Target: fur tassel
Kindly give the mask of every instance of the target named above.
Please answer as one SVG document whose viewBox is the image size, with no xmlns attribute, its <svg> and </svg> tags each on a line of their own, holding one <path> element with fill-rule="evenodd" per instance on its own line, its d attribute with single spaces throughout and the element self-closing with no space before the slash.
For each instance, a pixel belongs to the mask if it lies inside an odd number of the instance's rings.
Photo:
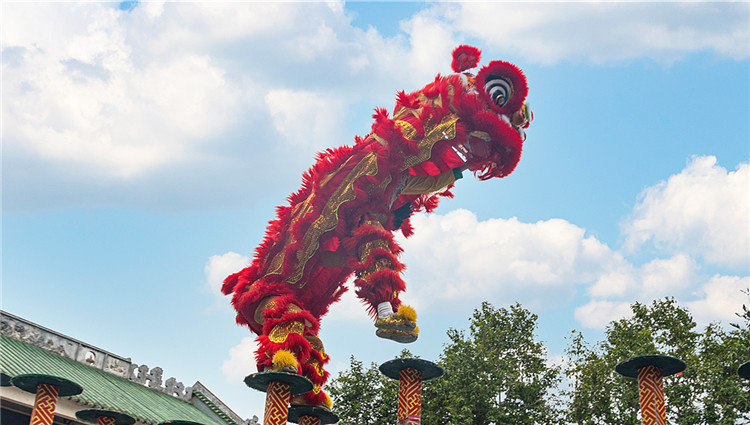
<svg viewBox="0 0 750 425">
<path fill-rule="evenodd" d="M 453 50 L 452 55 L 453 59 L 452 60 L 451 66 L 454 72 L 459 73 L 476 67 L 481 57 L 481 50 L 475 47 L 466 45 L 461 45 Z"/>
</svg>

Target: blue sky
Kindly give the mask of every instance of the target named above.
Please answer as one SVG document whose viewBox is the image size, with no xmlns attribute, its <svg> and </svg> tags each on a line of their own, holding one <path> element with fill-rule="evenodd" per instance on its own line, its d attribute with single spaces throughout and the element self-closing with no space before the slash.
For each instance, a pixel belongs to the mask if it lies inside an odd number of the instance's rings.
<svg viewBox="0 0 750 425">
<path fill-rule="evenodd" d="M 529 100 L 535 115 L 518 169 L 507 178 L 482 183 L 467 175 L 433 215 L 414 217 L 416 235 L 404 242 L 407 289 L 404 299 L 420 313 L 421 338 L 407 348 L 425 358 L 437 358 L 449 327 L 462 328 L 483 299 L 501 307 L 517 301 L 539 315 L 539 333 L 553 361 L 561 361 L 569 332 L 576 328 L 595 341 L 609 321 L 623 317 L 629 304 L 673 295 L 702 325 L 711 321 L 729 322 L 745 301 L 740 290 L 750 286 L 749 59 L 748 3 L 205 3 L 189 4 L 146 2 L 120 7 L 115 3 L 3 3 L 2 8 L 2 202 L 2 309 L 152 367 L 157 366 L 189 385 L 198 379 L 242 416 L 262 415 L 263 396 L 243 386 L 240 379 L 253 371 L 251 332 L 236 326 L 228 300 L 218 294 L 219 281 L 247 263 L 276 207 L 297 187 L 316 150 L 348 143 L 369 130 L 373 107 L 392 108 L 395 92 L 419 90 L 438 73 L 450 73 L 450 50 L 464 42 L 484 49 L 482 64 L 495 59 L 511 60 L 526 72 L 530 88 Z M 363 308 L 352 296 L 333 306 L 320 331 L 335 372 L 346 366 L 349 356 L 380 363 L 395 356 L 403 346 L 376 338 Z"/>
</svg>

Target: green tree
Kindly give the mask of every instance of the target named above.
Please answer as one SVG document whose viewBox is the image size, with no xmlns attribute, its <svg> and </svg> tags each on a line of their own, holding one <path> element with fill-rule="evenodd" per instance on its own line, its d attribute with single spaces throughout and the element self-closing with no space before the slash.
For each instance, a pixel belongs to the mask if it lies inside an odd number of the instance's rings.
<svg viewBox="0 0 750 425">
<path fill-rule="evenodd" d="M 537 316 L 524 309 L 518 304 L 506 308 L 495 308 L 485 301 L 473 314 L 468 334 L 451 328 L 448 332 L 449 342 L 445 346 L 439 362 L 445 371 L 445 377 L 426 383 L 423 395 L 424 410 L 422 416 L 424 424 L 464 425 L 469 424 L 483 425 L 492 424 L 548 424 L 557 423 L 558 412 L 555 406 L 553 392 L 560 375 L 558 369 L 547 364 L 546 349 L 535 338 Z"/>
<path fill-rule="evenodd" d="M 640 425 L 637 380 L 622 377 L 613 371 L 617 363 L 637 355 L 662 354 L 681 358 L 688 366 L 682 374 L 664 378 L 664 382 L 668 421 L 679 425 L 718 424 L 731 425 L 747 417 L 750 407 L 749 384 L 736 376 L 737 367 L 750 356 L 750 342 L 747 323 L 729 332 L 715 324 L 708 325 L 703 332 L 699 332 L 693 318 L 687 310 L 678 306 L 673 298 L 654 301 L 650 307 L 636 302 L 631 306 L 633 313 L 632 317 L 613 322 L 607 327 L 605 340 L 595 345 L 587 344 L 579 332 L 573 332 L 567 351 L 569 359 L 565 372 L 571 383 L 571 389 L 565 392 L 568 397 L 567 421 L 578 424 L 611 424 Z"/>
<path fill-rule="evenodd" d="M 352 355 L 348 370 L 342 372 L 326 386 L 334 404 L 335 413 L 340 417 L 339 425 L 391 425 L 397 422 L 398 381 L 389 378 L 381 374 L 378 365 L 373 362 L 366 369 L 362 362 L 357 360 Z M 415 357 L 407 350 L 403 350 L 397 358 L 410 358 Z"/>
</svg>

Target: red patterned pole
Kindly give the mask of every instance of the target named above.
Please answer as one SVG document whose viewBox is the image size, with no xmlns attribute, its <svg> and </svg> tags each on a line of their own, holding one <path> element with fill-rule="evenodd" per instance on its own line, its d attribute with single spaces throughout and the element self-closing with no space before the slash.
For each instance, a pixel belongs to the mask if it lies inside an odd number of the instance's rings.
<svg viewBox="0 0 750 425">
<path fill-rule="evenodd" d="M 287 423 L 289 403 L 291 398 L 290 387 L 289 385 L 278 381 L 268 383 L 263 425 L 284 425 Z"/>
<path fill-rule="evenodd" d="M 631 358 L 618 364 L 615 369 L 618 373 L 626 377 L 637 378 L 642 420 L 643 425 L 666 425 L 666 408 L 663 384 L 663 377 L 681 373 L 686 367 L 685 363 L 674 357 L 662 355 L 644 355 Z"/>
<path fill-rule="evenodd" d="M 386 376 L 390 378 L 399 380 L 398 408 L 397 411 L 398 425 L 419 425 L 421 421 L 422 382 L 439 377 L 443 375 L 443 369 L 431 362 L 420 359 L 395 359 L 380 365 L 379 370 Z"/>
<path fill-rule="evenodd" d="M 261 391 L 266 392 L 266 398 L 263 425 L 286 425 L 289 413 L 289 405 L 292 394 L 300 394 L 313 390 L 313 383 L 306 378 L 295 373 L 277 372 L 259 372 L 246 377 L 244 381 L 249 387 Z"/>
<path fill-rule="evenodd" d="M 55 411 L 56 404 L 58 399 L 58 393 L 59 387 L 53 385 L 40 383 L 37 388 L 35 400 L 30 422 L 30 425 L 52 425 Z"/>
<path fill-rule="evenodd" d="M 99 416 L 97 419 L 96 425 L 115 425 L 116 421 L 114 417 L 104 416 Z"/>
<path fill-rule="evenodd" d="M 313 416 L 307 415 L 305 415 L 300 417 L 299 421 L 299 425 L 321 425 L 321 421 L 320 418 Z"/>
<path fill-rule="evenodd" d="M 410 368 L 407 368 L 400 371 L 399 383 L 398 406 L 398 425 L 419 425 L 421 422 L 421 406 L 422 384 L 422 371 Z"/>
<path fill-rule="evenodd" d="M 642 421 L 644 425 L 666 425 L 666 411 L 662 378 L 662 372 L 661 368 L 654 366 L 646 366 L 638 369 L 638 376 L 639 398 L 642 417 Z"/>
</svg>

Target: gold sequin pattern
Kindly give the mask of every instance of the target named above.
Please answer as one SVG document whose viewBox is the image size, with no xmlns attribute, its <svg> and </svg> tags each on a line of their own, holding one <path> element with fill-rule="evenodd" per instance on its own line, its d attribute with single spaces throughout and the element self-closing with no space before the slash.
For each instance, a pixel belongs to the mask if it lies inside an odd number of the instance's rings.
<svg viewBox="0 0 750 425">
<path fill-rule="evenodd" d="M 435 143 L 441 140 L 452 140 L 456 135 L 456 124 L 459 119 L 456 115 L 450 114 L 443 118 L 439 124 L 433 126 L 429 126 L 424 137 L 419 142 L 420 153 L 416 155 L 407 157 L 404 163 L 403 171 L 430 158 L 432 149 Z M 398 125 L 404 128 L 404 121 L 395 121 Z"/>
<path fill-rule="evenodd" d="M 383 239 L 378 238 L 366 242 L 359 246 L 358 250 L 358 254 L 360 262 L 364 262 L 371 254 L 375 249 L 380 248 L 384 248 L 389 250 L 389 244 Z"/>
<path fill-rule="evenodd" d="M 389 270 L 393 269 L 393 267 L 392 263 L 389 259 L 383 258 L 379 258 L 374 264 L 370 271 L 369 269 L 369 274 L 379 271 L 384 270 Z"/>
<path fill-rule="evenodd" d="M 301 322 L 292 321 L 294 322 L 289 322 L 278 324 L 272 329 L 268 337 L 271 342 L 278 343 L 282 343 L 285 341 L 289 334 L 293 333 L 300 334 L 304 331 L 304 326 Z"/>
<path fill-rule="evenodd" d="M 281 248 L 273 257 L 266 268 L 265 276 L 276 274 L 281 274 L 284 259 L 285 247 L 295 242 L 295 241 L 291 232 L 287 232 L 286 239 Z M 293 217 L 292 223 L 289 227 L 291 228 L 294 223 L 312 210 L 311 200 L 315 193 L 311 193 L 305 200 L 294 207 L 290 217 Z"/>
<path fill-rule="evenodd" d="M 265 319 L 262 312 L 268 309 L 272 309 L 276 307 L 276 303 L 275 301 L 278 297 L 273 296 L 271 297 L 267 297 L 262 300 L 259 304 L 254 313 L 254 319 L 257 323 L 262 325 L 265 321 Z"/>
<path fill-rule="evenodd" d="M 298 283 L 302 277 L 306 263 L 319 248 L 319 239 L 322 234 L 335 228 L 338 222 L 338 209 L 343 203 L 353 200 L 356 196 L 354 189 L 354 182 L 361 177 L 378 174 L 377 158 L 374 152 L 370 152 L 351 170 L 331 196 L 318 217 L 307 230 L 302 240 L 302 248 L 297 254 L 298 263 L 293 273 L 286 279 L 286 283 Z M 303 280 L 298 286 L 302 288 L 307 283 Z"/>
<path fill-rule="evenodd" d="M 312 349 L 322 354 L 325 359 L 325 356 L 324 347 L 322 342 L 319 337 L 308 335 L 309 336 L 305 336 L 305 337 L 310 344 Z"/>
</svg>

